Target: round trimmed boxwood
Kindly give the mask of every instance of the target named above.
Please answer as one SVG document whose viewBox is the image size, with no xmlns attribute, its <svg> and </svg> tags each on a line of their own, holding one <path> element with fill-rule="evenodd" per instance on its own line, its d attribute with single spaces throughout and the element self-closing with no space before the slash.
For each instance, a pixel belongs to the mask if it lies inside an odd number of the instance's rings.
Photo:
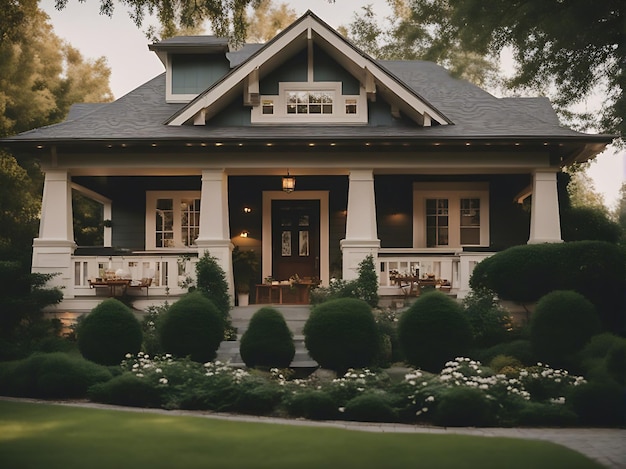
<svg viewBox="0 0 626 469">
<path fill-rule="evenodd" d="M 290 416 L 295 417 L 299 417 L 312 420 L 330 420 L 338 418 L 338 408 L 337 404 L 329 394 L 320 390 L 304 390 L 288 397 L 285 403 L 286 409 Z"/>
<path fill-rule="evenodd" d="M 421 295 L 401 317 L 398 326 L 399 341 L 406 360 L 410 364 L 428 371 L 436 372 L 440 371 L 446 362 L 456 357 L 466 355 L 471 345 L 472 335 L 470 324 L 463 313 L 461 305 L 444 293 L 434 291 Z"/>
<path fill-rule="evenodd" d="M 285 368 L 289 366 L 295 355 L 295 349 L 292 333 L 288 327 L 282 314 L 273 307 L 263 307 L 252 316 L 248 328 L 243 335 L 240 342 L 240 354 L 245 364 L 251 368 L 257 367 L 272 368 Z"/>
<path fill-rule="evenodd" d="M 90 312 L 80 323 L 77 330 L 78 347 L 83 357 L 96 363 L 104 365 L 118 365 L 124 358 L 127 353 L 134 354 L 138 353 L 142 344 L 143 336 L 140 323 L 128 307 L 118 300 L 111 298 L 103 301 Z"/>
<path fill-rule="evenodd" d="M 554 291 L 541 298 L 531 318 L 530 329 L 530 338 L 534 353 L 538 359 L 551 365 L 568 368 L 575 364 L 574 355 L 581 351 L 593 335 L 600 331 L 601 323 L 599 317 L 593 304 L 580 294 L 573 291 Z"/>
<path fill-rule="evenodd" d="M 378 335 L 376 323 L 370 307 L 365 301 L 352 298 L 342 298 L 322 303 L 313 309 L 304 327 L 305 345 L 310 355 L 321 367 L 333 370 L 339 373 L 344 373 L 347 369 L 366 367 L 372 363 L 378 353 Z"/>
<path fill-rule="evenodd" d="M 220 344 L 224 336 L 224 323 L 220 312 L 216 306 L 200 292 L 193 292 L 185 295 L 172 305 L 162 318 L 159 329 L 160 340 L 164 351 L 179 357 L 189 357 L 194 361 L 203 363 L 215 359 Z"/>
<path fill-rule="evenodd" d="M 389 397 L 379 393 L 370 392 L 358 396 L 347 402 L 345 406 L 345 415 L 346 419 L 350 420 L 368 422 L 394 422 L 398 421 L 398 415 L 391 405 Z"/>
<path fill-rule="evenodd" d="M 479 389 L 460 386 L 448 389 L 439 396 L 437 405 L 434 412 L 433 419 L 433 423 L 440 426 L 450 426 L 454 427 L 463 426 L 487 426 L 494 423 L 495 419 L 495 415 L 492 404 L 486 394 Z"/>
</svg>

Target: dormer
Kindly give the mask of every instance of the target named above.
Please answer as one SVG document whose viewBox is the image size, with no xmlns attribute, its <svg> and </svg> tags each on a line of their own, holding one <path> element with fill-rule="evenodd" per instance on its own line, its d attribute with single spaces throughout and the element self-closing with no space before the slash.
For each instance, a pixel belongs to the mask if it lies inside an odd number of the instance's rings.
<svg viewBox="0 0 626 469">
<path fill-rule="evenodd" d="M 230 71 L 230 63 L 226 55 L 229 51 L 228 39 L 212 36 L 181 36 L 163 40 L 149 45 L 149 50 L 154 51 L 166 68 L 166 103 L 188 103 L 224 76 Z"/>
</svg>

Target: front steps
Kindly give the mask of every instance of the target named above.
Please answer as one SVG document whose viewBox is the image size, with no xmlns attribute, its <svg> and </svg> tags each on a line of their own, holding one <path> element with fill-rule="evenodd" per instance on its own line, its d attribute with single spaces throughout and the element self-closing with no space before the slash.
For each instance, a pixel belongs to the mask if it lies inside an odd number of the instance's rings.
<svg viewBox="0 0 626 469">
<path fill-rule="evenodd" d="M 289 328 L 293 334 L 296 353 L 290 367 L 297 368 L 314 368 L 318 366 L 316 362 L 310 358 L 304 344 L 303 328 L 305 323 L 309 316 L 310 312 L 310 305 L 268 305 L 281 312 Z M 247 329 L 250 320 L 253 314 L 262 307 L 267 305 L 249 305 L 251 306 L 235 307 L 230 312 L 233 326 L 237 328 L 237 341 L 223 341 L 217 353 L 217 359 L 223 362 L 230 362 L 232 366 L 245 366 L 245 365 L 239 353 L 239 340 L 243 334 Z"/>
</svg>

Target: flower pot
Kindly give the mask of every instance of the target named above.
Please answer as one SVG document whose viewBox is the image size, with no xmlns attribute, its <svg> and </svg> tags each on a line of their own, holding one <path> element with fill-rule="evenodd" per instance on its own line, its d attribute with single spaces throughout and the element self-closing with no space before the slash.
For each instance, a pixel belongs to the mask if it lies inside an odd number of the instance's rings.
<svg viewBox="0 0 626 469">
<path fill-rule="evenodd" d="M 238 298 L 238 306 L 248 306 L 249 304 L 249 293 L 239 293 L 237 294 Z"/>
</svg>

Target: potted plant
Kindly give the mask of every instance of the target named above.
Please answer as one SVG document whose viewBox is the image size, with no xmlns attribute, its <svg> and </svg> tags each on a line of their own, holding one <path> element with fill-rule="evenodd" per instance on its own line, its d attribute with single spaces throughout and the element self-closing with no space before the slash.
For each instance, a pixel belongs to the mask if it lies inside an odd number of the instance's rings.
<svg viewBox="0 0 626 469">
<path fill-rule="evenodd" d="M 256 254 L 253 250 L 242 250 L 237 246 L 233 251 L 233 269 L 235 288 L 238 298 L 238 306 L 245 306 L 249 304 L 249 299 L 250 285 L 256 278 L 258 270 L 258 262 Z"/>
</svg>

